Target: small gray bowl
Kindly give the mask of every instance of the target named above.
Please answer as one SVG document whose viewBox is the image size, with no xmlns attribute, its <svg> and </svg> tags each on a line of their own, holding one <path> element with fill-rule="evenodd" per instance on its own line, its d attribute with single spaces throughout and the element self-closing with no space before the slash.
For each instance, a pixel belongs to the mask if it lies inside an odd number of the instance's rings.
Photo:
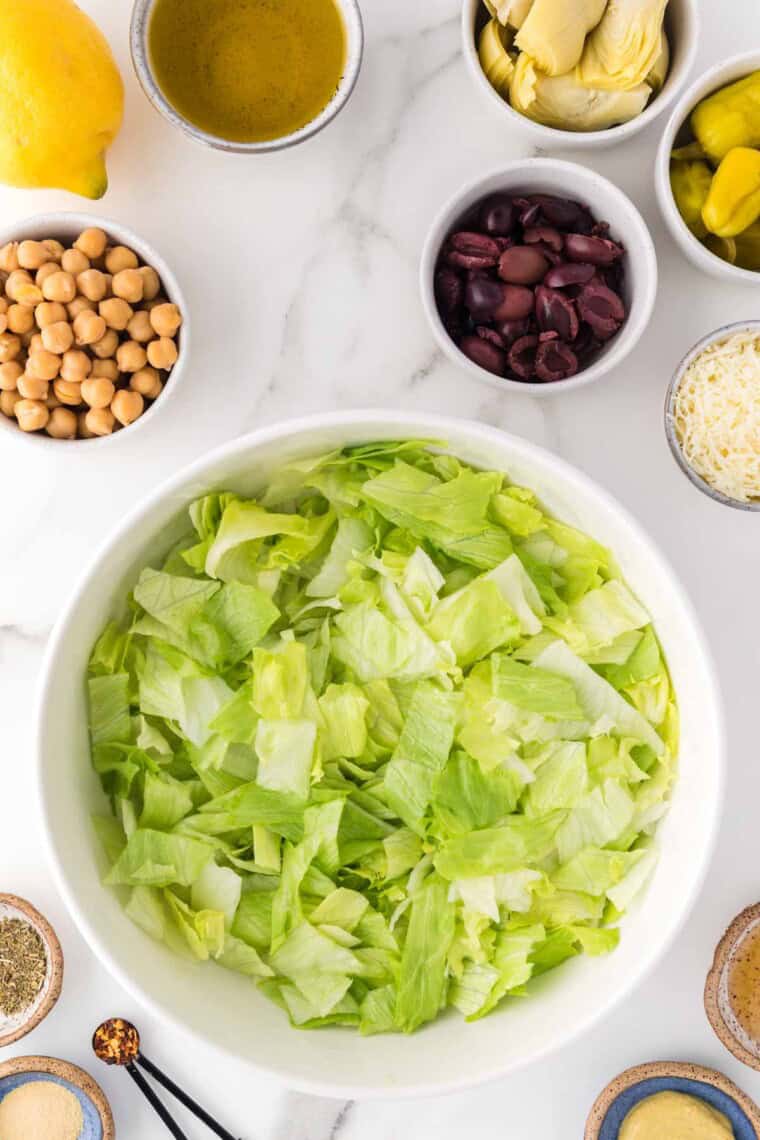
<svg viewBox="0 0 760 1140">
<path fill-rule="evenodd" d="M 734 499 L 713 487 L 694 471 L 684 456 L 677 434 L 674 412 L 676 396 L 686 371 L 695 358 L 711 345 L 735 333 L 746 331 L 754 331 L 760 337 L 760 320 L 749 320 L 734 323 L 721 327 L 702 338 L 684 357 L 679 364 L 667 390 L 664 419 L 666 436 L 672 453 L 678 465 L 692 484 L 703 493 L 717 502 L 735 509 L 751 512 L 760 511 L 760 499 L 746 502 Z"/>
<path fill-rule="evenodd" d="M 131 20 L 130 43 L 133 66 L 143 91 L 156 109 L 173 125 L 195 140 L 213 148 L 231 153 L 250 154 L 266 153 L 291 147 L 315 135 L 331 122 L 348 102 L 358 78 L 363 55 L 364 35 L 360 8 L 357 0 L 334 0 L 346 24 L 347 56 L 344 72 L 331 100 L 317 117 L 298 130 L 276 139 L 249 143 L 228 140 L 204 131 L 179 113 L 166 97 L 156 81 L 150 60 L 148 40 L 150 22 L 157 0 L 135 0 Z"/>
</svg>

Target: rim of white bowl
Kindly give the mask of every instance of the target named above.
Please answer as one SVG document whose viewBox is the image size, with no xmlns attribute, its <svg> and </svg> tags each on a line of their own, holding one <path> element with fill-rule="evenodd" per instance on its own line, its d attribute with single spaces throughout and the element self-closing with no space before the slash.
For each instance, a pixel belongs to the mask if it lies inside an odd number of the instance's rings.
<svg viewBox="0 0 760 1140">
<path fill-rule="evenodd" d="M 463 0 L 461 20 L 462 45 L 469 72 L 478 88 L 494 107 L 505 115 L 506 120 L 545 144 L 582 148 L 607 147 L 626 140 L 644 128 L 671 105 L 683 87 L 693 66 L 697 54 L 701 25 L 697 0 L 681 0 L 686 14 L 687 41 L 675 66 L 670 69 L 664 87 L 636 118 L 605 130 L 580 132 L 564 130 L 537 123 L 518 112 L 494 89 L 486 77 L 480 64 L 474 33 L 475 19 L 484 0 Z"/>
<path fill-rule="evenodd" d="M 190 353 L 191 341 L 189 309 L 183 292 L 173 271 L 161 254 L 146 240 L 129 227 L 115 220 L 89 213 L 73 211 L 58 211 L 33 215 L 0 229 L 0 247 L 11 241 L 20 241 L 26 238 L 41 240 L 41 234 L 54 239 L 57 226 L 60 233 L 67 229 L 78 232 L 91 227 L 103 229 L 109 238 L 113 237 L 136 252 L 142 261 L 156 270 L 168 300 L 177 305 L 182 315 L 182 323 L 178 340 L 178 359 L 170 372 L 159 397 L 131 424 L 109 435 L 85 439 L 58 440 L 43 432 L 25 433 L 13 421 L 0 412 L 0 431 L 6 432 L 10 439 L 17 438 L 20 444 L 48 448 L 93 448 L 120 444 L 123 437 L 153 421 L 177 392 Z"/>
<path fill-rule="evenodd" d="M 347 104 L 354 90 L 361 68 L 364 49 L 364 32 L 361 11 L 357 0 L 335 0 L 343 20 L 346 36 L 346 59 L 343 73 L 329 102 L 316 117 L 297 130 L 278 138 L 256 142 L 237 142 L 203 130 L 179 112 L 164 93 L 155 77 L 148 45 L 149 23 L 157 0 L 134 0 L 130 28 L 130 48 L 133 67 L 144 94 L 156 110 L 171 124 L 195 141 L 222 152 L 248 155 L 269 153 L 292 147 L 311 138 L 331 123 Z"/>
<path fill-rule="evenodd" d="M 421 257 L 419 278 L 423 307 L 437 343 L 449 359 L 476 379 L 500 391 L 543 399 L 580 389 L 594 382 L 621 364 L 637 345 L 651 318 L 657 296 L 658 268 L 654 243 L 644 218 L 630 197 L 614 183 L 580 163 L 545 157 L 530 157 L 503 164 L 469 181 L 452 195 L 438 212 L 428 232 Z M 435 300 L 434 289 L 435 266 L 445 238 L 458 217 L 469 208 L 463 203 L 497 177 L 509 180 L 504 191 L 525 183 L 528 194 L 530 177 L 557 182 L 556 192 L 565 198 L 567 186 L 563 176 L 570 174 L 588 185 L 588 200 L 593 201 L 595 194 L 613 198 L 628 216 L 630 229 L 625 235 L 617 235 L 628 249 L 635 241 L 641 251 L 645 262 L 644 270 L 631 295 L 631 302 L 626 319 L 607 351 L 579 373 L 567 379 L 549 383 L 530 383 L 497 376 L 470 360 L 453 341 L 442 322 Z M 579 196 L 573 189 L 570 196 Z"/>
<path fill-rule="evenodd" d="M 695 608 L 673 567 L 635 517 L 604 488 L 579 469 L 543 447 L 484 423 L 421 412 L 397 412 L 380 409 L 356 410 L 313 415 L 280 422 L 228 442 L 185 467 L 135 507 L 100 546 L 58 620 L 47 645 L 38 684 L 35 731 L 36 781 L 46 855 L 55 883 L 79 929 L 104 967 L 144 1009 L 187 1036 L 276 1080 L 279 1084 L 314 1095 L 346 1099 L 405 1100 L 422 1096 L 436 1096 L 465 1090 L 516 1072 L 568 1046 L 613 1012 L 655 969 L 675 941 L 700 895 L 718 837 L 724 800 L 726 738 L 722 695 L 718 672 Z M 198 1034 L 162 1004 L 149 998 L 104 946 L 69 884 L 52 839 L 49 817 L 53 809 L 45 793 L 43 714 L 51 682 L 52 670 L 72 614 L 113 547 L 153 509 L 154 505 L 219 461 L 293 434 L 319 428 L 342 426 L 364 432 L 375 425 L 398 424 L 400 439 L 422 420 L 431 438 L 445 439 L 448 433 L 464 430 L 489 442 L 507 443 L 514 451 L 552 466 L 582 488 L 588 496 L 617 513 L 647 555 L 670 578 L 681 593 L 681 603 L 694 636 L 711 689 L 716 739 L 715 763 L 716 791 L 709 833 L 696 857 L 699 865 L 689 891 L 676 905 L 680 913 L 670 932 L 640 973 L 625 982 L 618 993 L 602 1008 L 591 1011 L 586 1019 L 569 1027 L 564 1038 L 503 1069 L 497 1065 L 455 1082 L 430 1082 L 401 1090 L 381 1085 L 347 1085 L 325 1080 L 294 1079 L 279 1069 L 255 1062 Z"/>
<path fill-rule="evenodd" d="M 760 282 L 760 272 L 742 268 L 724 260 L 711 252 L 691 233 L 675 203 L 670 184 L 670 157 L 677 134 L 697 104 L 708 95 L 760 69 L 760 51 L 754 50 L 733 55 L 709 68 L 686 89 L 674 108 L 666 124 L 658 148 L 655 163 L 655 188 L 659 206 L 669 232 L 683 252 L 696 267 L 713 276 L 735 283 L 758 286 Z"/>
</svg>

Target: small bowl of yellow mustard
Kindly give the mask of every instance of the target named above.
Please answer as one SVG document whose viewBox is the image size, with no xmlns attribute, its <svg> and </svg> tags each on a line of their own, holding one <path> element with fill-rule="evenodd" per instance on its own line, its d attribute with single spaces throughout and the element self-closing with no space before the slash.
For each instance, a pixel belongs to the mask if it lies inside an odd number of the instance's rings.
<svg viewBox="0 0 760 1140">
<path fill-rule="evenodd" d="M 252 154 L 278 150 L 307 140 L 330 123 L 348 102 L 359 74 L 363 52 L 363 27 L 358 0 L 281 0 L 277 5 L 265 0 L 135 0 L 131 25 L 131 53 L 137 77 L 150 102 L 168 121 L 199 142 L 223 151 Z"/>
<path fill-rule="evenodd" d="M 693 1140 L 758 1140 L 760 1136 L 760 1111 L 754 1101 L 720 1072 L 699 1065 L 679 1062 L 652 1062 L 633 1067 L 620 1074 L 607 1085 L 594 1103 L 586 1124 L 584 1140 L 658 1140 L 686 1136 Z"/>
</svg>

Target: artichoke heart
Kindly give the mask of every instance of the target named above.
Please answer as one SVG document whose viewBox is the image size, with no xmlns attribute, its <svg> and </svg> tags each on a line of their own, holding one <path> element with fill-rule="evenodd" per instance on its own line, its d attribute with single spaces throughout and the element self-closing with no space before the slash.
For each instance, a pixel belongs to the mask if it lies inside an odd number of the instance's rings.
<svg viewBox="0 0 760 1140">
<path fill-rule="evenodd" d="M 643 82 L 657 64 L 662 48 L 662 29 L 667 0 L 610 0 L 599 24 L 588 38 L 578 68 L 578 78 L 586 86 L 604 89 L 630 90 Z"/>
<path fill-rule="evenodd" d="M 539 70 L 534 60 L 523 53 L 518 57 L 510 87 L 510 102 L 514 109 L 537 122 L 563 130 L 582 131 L 602 130 L 633 119 L 641 113 L 651 94 L 651 89 L 645 82 L 628 91 L 593 90 L 580 84 L 574 71 L 558 76 L 548 76 Z"/>
<path fill-rule="evenodd" d="M 694 161 L 672 161 L 670 168 L 670 182 L 674 200 L 682 218 L 695 237 L 701 239 L 706 236 L 707 230 L 702 217 L 702 210 L 709 194 L 713 176 L 712 170 L 704 160 Z"/>
<path fill-rule="evenodd" d="M 653 92 L 657 93 L 662 89 L 668 74 L 670 62 L 670 48 L 667 36 L 663 28 L 661 32 L 660 43 L 660 51 L 653 67 L 647 75 L 646 80 L 647 84 L 652 88 Z"/>
<path fill-rule="evenodd" d="M 713 93 L 697 105 L 691 116 L 691 124 L 694 135 L 712 162 L 717 165 L 733 147 L 760 147 L 760 71 L 756 71 L 742 79 Z"/>
<path fill-rule="evenodd" d="M 483 0 L 491 16 L 497 18 L 502 25 L 517 29 L 521 27 L 530 10 L 534 0 Z"/>
<path fill-rule="evenodd" d="M 510 84 L 514 70 L 514 63 L 507 49 L 510 34 L 495 18 L 483 27 L 479 43 L 479 59 L 484 74 L 496 91 L 506 99 L 509 95 Z"/>
<path fill-rule="evenodd" d="M 571 71 L 578 63 L 583 53 L 586 36 L 601 20 L 608 0 L 534 0 L 530 11 L 522 25 L 515 40 L 516 47 L 535 61 L 536 65 L 548 76 L 559 76 Z"/>
</svg>

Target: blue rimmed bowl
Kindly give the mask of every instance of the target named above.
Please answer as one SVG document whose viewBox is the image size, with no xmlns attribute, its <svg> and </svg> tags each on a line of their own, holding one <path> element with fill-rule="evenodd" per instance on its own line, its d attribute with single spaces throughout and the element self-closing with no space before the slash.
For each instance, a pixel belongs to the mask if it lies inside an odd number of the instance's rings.
<svg viewBox="0 0 760 1140">
<path fill-rule="evenodd" d="M 594 1104 L 587 1120 L 584 1140 L 618 1140 L 621 1127 L 628 1114 L 643 1100 L 660 1092 L 670 1091 L 689 1095 L 701 1100 L 724 1115 L 730 1121 L 736 1140 L 760 1140 L 760 1111 L 754 1101 L 720 1072 L 694 1064 L 674 1062 L 652 1062 L 628 1069 L 608 1084 Z"/>
<path fill-rule="evenodd" d="M 40 1056 L 16 1057 L 0 1065 L 0 1102 L 18 1087 L 36 1081 L 47 1081 L 60 1085 L 76 1096 L 82 1109 L 83 1125 L 78 1140 L 115 1140 L 115 1126 L 110 1106 L 101 1088 L 89 1074 L 75 1065 L 59 1059 Z"/>
</svg>

